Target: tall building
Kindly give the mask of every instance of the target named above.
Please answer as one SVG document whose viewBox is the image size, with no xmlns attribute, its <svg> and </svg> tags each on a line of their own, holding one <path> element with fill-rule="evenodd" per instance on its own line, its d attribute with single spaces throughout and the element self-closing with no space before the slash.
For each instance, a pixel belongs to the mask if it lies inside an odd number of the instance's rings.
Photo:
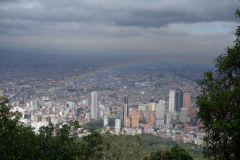
<svg viewBox="0 0 240 160">
<path fill-rule="evenodd" d="M 115 130 L 117 135 L 119 135 L 121 127 L 121 119 L 115 119 Z"/>
<path fill-rule="evenodd" d="M 115 129 L 119 129 L 120 131 L 121 127 L 121 119 L 115 119 Z"/>
<path fill-rule="evenodd" d="M 144 121 L 144 112 L 142 111 L 140 111 L 140 121 Z"/>
<path fill-rule="evenodd" d="M 132 128 L 136 128 L 134 127 L 139 128 L 139 112 L 138 111 L 134 109 L 133 111 L 132 109 Z"/>
<path fill-rule="evenodd" d="M 167 120 L 166 124 L 170 124 L 172 115 L 170 112 L 167 114 Z"/>
<path fill-rule="evenodd" d="M 104 122 L 103 126 L 108 126 L 108 116 L 106 116 L 108 115 L 104 116 Z"/>
<path fill-rule="evenodd" d="M 187 117 L 190 118 L 190 114 L 191 100 L 191 93 L 185 92 L 187 93 L 183 93 L 183 108 L 187 108 Z"/>
<path fill-rule="evenodd" d="M 129 127 L 130 129 L 130 118 L 128 116 L 124 121 L 124 125 L 125 127 Z"/>
<path fill-rule="evenodd" d="M 169 112 L 173 113 L 175 108 L 175 90 L 170 90 L 169 95 Z"/>
<path fill-rule="evenodd" d="M 128 104 L 123 104 L 123 122 L 128 116 L 129 118 L 129 108 Z"/>
<path fill-rule="evenodd" d="M 124 121 L 128 116 L 129 118 L 129 109 L 128 100 L 128 96 L 124 96 L 124 100 L 123 109 L 123 123 Z"/>
<path fill-rule="evenodd" d="M 128 104 L 128 96 L 126 94 L 124 97 L 124 104 Z"/>
<path fill-rule="evenodd" d="M 164 120 L 165 106 L 166 102 L 165 104 L 165 100 L 160 100 L 158 104 L 157 103 L 156 112 L 156 119 L 159 119 Z"/>
<path fill-rule="evenodd" d="M 97 119 L 97 93 L 98 92 L 95 91 L 91 92 L 91 119 Z"/>
<path fill-rule="evenodd" d="M 181 108 L 181 113 L 180 111 L 179 118 L 180 122 L 184 122 L 183 123 L 187 122 L 187 108 Z"/>
<path fill-rule="evenodd" d="M 83 112 L 84 108 L 83 110 L 83 107 L 77 107 L 79 108 L 75 108 L 74 111 L 74 119 L 79 119 L 79 117 Z"/>
<path fill-rule="evenodd" d="M 148 111 L 148 116 L 149 114 L 148 119 L 148 124 L 147 122 L 144 126 L 144 129 L 153 129 L 155 125 L 155 118 L 154 114 L 150 111 Z"/>
<path fill-rule="evenodd" d="M 177 112 L 181 112 L 181 108 L 183 107 L 183 91 L 179 88 L 177 88 L 175 92 L 175 111 Z"/>
<path fill-rule="evenodd" d="M 179 113 L 175 111 L 172 113 L 172 120 L 177 120 L 179 116 Z"/>
</svg>

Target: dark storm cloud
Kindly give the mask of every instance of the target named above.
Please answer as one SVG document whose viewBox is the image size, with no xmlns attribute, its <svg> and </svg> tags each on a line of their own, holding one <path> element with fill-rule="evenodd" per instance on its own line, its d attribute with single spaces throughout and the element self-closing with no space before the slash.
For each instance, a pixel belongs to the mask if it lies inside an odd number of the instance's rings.
<svg viewBox="0 0 240 160">
<path fill-rule="evenodd" d="M 233 13 L 233 9 L 228 10 L 230 11 L 225 11 L 224 13 L 215 11 L 208 11 L 200 13 L 194 12 L 190 13 L 171 11 L 140 11 L 142 10 L 137 11 L 133 11 L 133 12 L 128 15 L 130 16 L 123 18 L 125 19 L 119 19 L 115 20 L 116 24 L 116 25 L 127 26 L 137 26 L 152 27 L 156 27 L 167 26 L 168 24 L 175 23 L 191 23 L 202 22 L 223 21 L 236 21 L 239 19 L 234 18 Z"/>
<path fill-rule="evenodd" d="M 187 53 L 202 54 L 219 53 L 227 46 L 231 45 L 233 40 L 233 34 L 239 19 L 234 17 L 234 13 L 240 4 L 239 0 L 144 0 L 0 0 L 0 47 L 11 46 L 16 46 L 24 48 L 43 48 L 47 49 L 52 48 L 62 49 L 91 50 L 97 51 L 104 50 L 140 50 L 152 53 Z"/>
<path fill-rule="evenodd" d="M 45 10 L 43 7 L 39 6 L 35 6 L 37 7 L 30 8 L 24 9 L 26 8 L 13 8 L 6 10 L 0 10 L 0 18 L 3 19 L 9 19 L 13 20 L 18 19 L 35 21 L 50 22 L 73 22 L 71 21 L 81 22 L 90 21 L 92 13 L 85 11 L 75 11 L 77 10 L 71 11 L 66 10 L 68 9 L 52 10 Z"/>
<path fill-rule="evenodd" d="M 158 27 L 165 26 L 172 23 L 190 23 L 201 22 L 224 21 L 238 21 L 233 15 L 236 7 L 240 3 L 236 0 L 221 0 L 223 1 L 215 0 L 210 1 L 208 0 L 202 0 L 201 3 L 196 1 L 180 1 L 182 2 L 172 1 L 168 2 L 159 0 L 160 1 L 138 1 L 134 0 L 130 1 L 120 1 L 122 2 L 114 1 L 85 1 L 71 0 L 67 1 L 63 0 L 43 0 L 39 1 L 18 1 L 28 3 L 29 2 L 39 4 L 25 9 L 24 6 L 12 7 L 0 10 L 0 19 L 19 19 L 36 21 L 63 22 L 83 22 L 90 23 L 88 22 L 101 23 L 122 26 L 124 26 Z M 4 0 L 3 2 L 8 2 Z M 13 0 L 12 0 L 14 2 L 18 2 Z"/>
</svg>

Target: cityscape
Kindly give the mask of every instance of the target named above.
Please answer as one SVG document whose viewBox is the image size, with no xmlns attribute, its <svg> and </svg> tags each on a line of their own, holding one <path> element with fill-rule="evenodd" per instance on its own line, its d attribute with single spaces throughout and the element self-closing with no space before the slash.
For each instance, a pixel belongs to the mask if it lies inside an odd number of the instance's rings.
<svg viewBox="0 0 240 160">
<path fill-rule="evenodd" d="M 148 133 L 165 138 L 201 145 L 202 139 L 206 134 L 201 129 L 201 123 L 196 114 L 197 110 L 195 102 L 197 96 L 201 93 L 201 89 L 197 83 L 202 79 L 203 73 L 212 68 L 208 66 L 200 66 L 184 64 L 166 64 L 160 62 L 156 63 L 139 64 L 135 63 L 131 66 L 123 65 L 119 67 L 108 67 L 99 69 L 97 66 L 108 62 L 104 58 L 99 59 L 98 63 L 82 65 L 75 63 L 69 63 L 66 57 L 60 58 L 61 56 L 48 56 L 44 57 L 57 69 L 55 71 L 43 69 L 46 65 L 41 65 L 38 58 L 31 57 L 28 53 L 21 53 L 21 57 L 28 56 L 30 64 L 23 61 L 13 59 L 10 61 L 8 56 L 3 56 L 4 72 L 8 74 L 1 76 L 0 96 L 8 97 L 10 101 L 10 105 L 13 112 L 17 111 L 22 113 L 21 121 L 24 125 L 33 127 L 36 134 L 41 126 L 46 126 L 53 123 L 57 131 L 62 125 L 67 124 L 71 121 L 77 120 L 81 126 L 98 120 L 102 120 L 102 134 L 109 132 L 112 134 L 126 134 L 133 135 L 137 134 Z M 88 129 L 79 128 L 79 138 L 90 133 Z M 109 127 L 108 119 L 114 119 L 115 125 Z M 13 67 L 9 68 L 9 64 L 20 70 L 11 71 Z M 16 54 L 15 51 L 4 50 L 9 53 Z M 59 57 L 58 61 L 54 61 L 55 57 Z M 70 76 L 68 70 L 73 71 Z M 119 58 L 113 57 L 113 61 Z M 26 67 L 17 68 L 23 65 Z M 56 72 L 61 72 L 61 74 L 56 74 Z M 70 65 L 63 65 L 65 63 Z"/>
<path fill-rule="evenodd" d="M 185 160 L 200 160 L 204 159 L 227 160 L 240 160 L 240 154 L 240 55 L 240 28 L 239 23 L 240 13 L 239 4 L 240 0 L 204 0 L 198 1 L 190 0 L 178 1 L 150 0 L 146 1 L 132 0 L 70 0 L 0 0 L 0 159 L 26 159 L 91 160 L 95 159 L 104 160 L 170 160 L 174 159 Z"/>
</svg>

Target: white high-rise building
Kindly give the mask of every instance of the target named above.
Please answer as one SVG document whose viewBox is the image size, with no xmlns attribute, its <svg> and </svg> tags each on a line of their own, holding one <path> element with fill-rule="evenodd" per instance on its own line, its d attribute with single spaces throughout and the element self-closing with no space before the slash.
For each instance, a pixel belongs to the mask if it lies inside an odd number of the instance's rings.
<svg viewBox="0 0 240 160">
<path fill-rule="evenodd" d="M 116 135 L 119 135 L 121 128 L 121 119 L 115 119 L 115 129 Z"/>
<path fill-rule="evenodd" d="M 175 108 L 175 90 L 170 90 L 169 95 L 169 112 L 173 113 Z"/>
<path fill-rule="evenodd" d="M 156 107 L 156 118 L 159 119 L 164 120 L 165 106 L 166 102 L 165 104 L 165 100 L 159 100 L 159 102 Z"/>
<path fill-rule="evenodd" d="M 104 125 L 102 126 L 108 126 L 108 116 L 106 116 L 108 115 L 104 116 Z"/>
<path fill-rule="evenodd" d="M 97 119 L 97 93 L 98 92 L 95 91 L 91 92 L 91 119 Z"/>
</svg>

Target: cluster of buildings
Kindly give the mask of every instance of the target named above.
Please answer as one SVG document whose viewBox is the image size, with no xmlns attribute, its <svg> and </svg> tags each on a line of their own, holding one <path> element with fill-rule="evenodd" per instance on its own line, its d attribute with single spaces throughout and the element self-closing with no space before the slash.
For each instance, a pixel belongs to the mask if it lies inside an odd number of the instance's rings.
<svg viewBox="0 0 240 160">
<path fill-rule="evenodd" d="M 127 127 L 135 128 L 139 128 L 139 124 L 143 125 L 145 129 L 150 129 L 155 127 L 155 124 L 162 125 L 170 125 L 172 121 L 177 122 L 185 123 L 193 121 L 195 117 L 195 113 L 196 109 L 191 106 L 191 93 L 185 92 L 184 94 L 183 91 L 179 88 L 174 89 L 176 90 L 170 90 L 169 93 L 169 100 L 167 104 L 165 100 L 159 100 L 158 103 L 154 102 L 151 102 L 147 104 L 139 104 L 137 108 L 135 109 L 130 109 L 129 107 L 128 100 L 128 96 L 124 96 L 124 102 L 122 106 L 123 114 L 122 119 L 124 122 L 124 126 Z M 145 123 L 140 123 L 138 122 L 143 122 Z"/>
<path fill-rule="evenodd" d="M 159 100 L 158 103 L 154 102 L 150 102 L 147 104 L 140 104 L 136 107 L 132 107 L 128 104 L 129 98 L 128 96 L 124 96 L 122 105 L 119 109 L 121 113 L 118 118 L 115 119 L 115 127 L 111 131 L 112 134 L 129 134 L 133 135 L 136 134 L 149 133 L 166 138 L 171 138 L 174 140 L 181 140 L 185 143 L 194 143 L 198 145 L 202 145 L 202 138 L 207 134 L 201 131 L 201 125 L 200 120 L 196 119 L 196 113 L 197 109 L 191 106 L 191 93 L 187 92 L 183 92 L 179 87 L 169 91 L 169 101 L 167 102 L 164 100 Z M 103 125 L 106 130 L 101 132 L 104 133 L 108 130 L 110 130 L 110 126 L 108 126 L 108 117 L 111 116 L 106 114 L 103 119 Z M 96 94 L 96 92 L 93 93 Z"/>
<path fill-rule="evenodd" d="M 69 121 L 76 120 L 82 125 L 99 119 L 103 119 L 103 133 L 108 130 L 113 134 L 134 134 L 149 133 L 164 137 L 170 137 L 174 139 L 180 139 L 187 142 L 196 138 L 200 140 L 204 134 L 200 129 L 201 123 L 196 117 L 197 110 L 195 106 L 196 96 L 200 94 L 200 89 L 195 80 L 201 78 L 201 74 L 204 70 L 197 68 L 160 66 L 155 65 L 148 67 L 137 68 L 126 70 L 107 71 L 100 75 L 89 75 L 94 70 L 89 67 L 85 67 L 80 70 L 78 66 L 60 67 L 56 66 L 57 72 L 52 71 L 48 74 L 39 69 L 37 73 L 36 77 L 27 76 L 21 77 L 23 72 L 27 74 L 27 68 L 23 71 L 20 70 L 12 76 L 10 70 L 7 76 L 0 77 L 0 96 L 9 98 L 12 111 L 19 111 L 23 115 L 21 120 L 25 125 L 34 127 L 36 134 L 41 126 L 45 126 L 52 122 L 58 130 L 64 124 L 68 124 Z M 115 119 L 115 126 L 109 126 L 109 118 Z"/>
</svg>

